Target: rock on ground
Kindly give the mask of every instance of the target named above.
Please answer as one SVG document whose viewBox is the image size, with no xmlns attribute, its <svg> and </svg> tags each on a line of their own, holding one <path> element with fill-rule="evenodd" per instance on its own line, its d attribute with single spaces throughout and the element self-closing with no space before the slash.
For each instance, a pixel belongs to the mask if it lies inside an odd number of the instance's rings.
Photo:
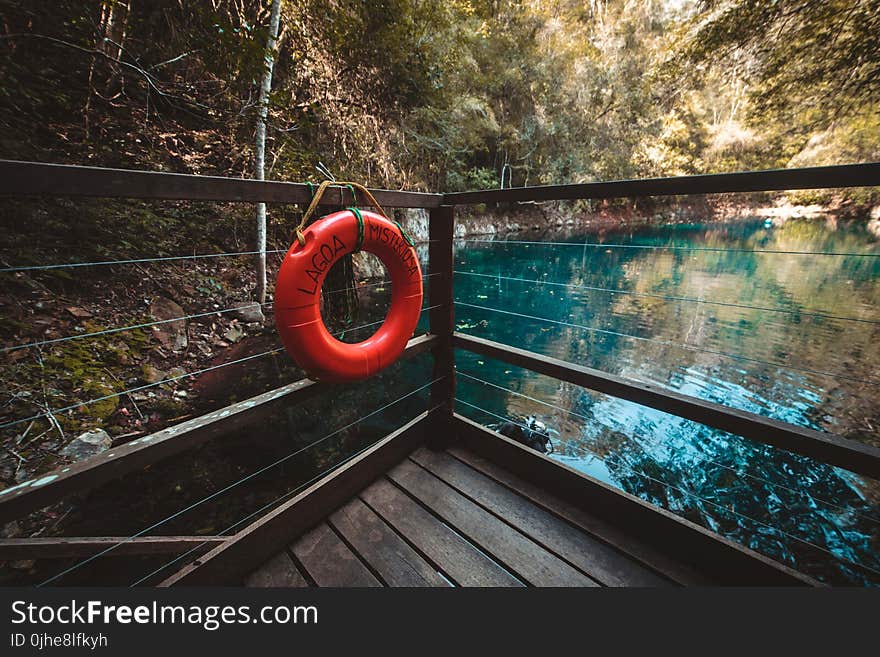
<svg viewBox="0 0 880 657">
<path fill-rule="evenodd" d="M 223 335 L 223 338 L 229 342 L 233 343 L 237 342 L 245 336 L 245 331 L 239 326 L 234 322 Z"/>
<path fill-rule="evenodd" d="M 878 206 L 873 208 L 870 214 L 870 220 L 867 224 L 867 229 L 870 233 L 876 237 L 880 238 L 880 206 Z"/>
<path fill-rule="evenodd" d="M 235 309 L 232 313 L 232 315 L 248 323 L 255 322 L 263 323 L 265 318 L 260 305 L 255 302 L 238 302 L 231 305 Z"/>
<path fill-rule="evenodd" d="M 84 433 L 74 439 L 63 448 L 60 452 L 61 456 L 77 461 L 94 456 L 108 449 L 112 446 L 112 439 L 108 433 L 101 429 L 96 429 Z"/>
<path fill-rule="evenodd" d="M 176 352 L 180 351 L 186 348 L 188 344 L 186 320 L 175 318 L 181 318 L 186 314 L 176 302 L 163 297 L 158 297 L 150 304 L 149 312 L 155 321 L 172 320 L 152 327 L 153 333 L 163 346 Z"/>
<path fill-rule="evenodd" d="M 142 369 L 142 380 L 148 384 L 152 384 L 157 383 L 165 379 L 167 375 L 166 373 L 150 364 L 145 364 Z"/>
</svg>

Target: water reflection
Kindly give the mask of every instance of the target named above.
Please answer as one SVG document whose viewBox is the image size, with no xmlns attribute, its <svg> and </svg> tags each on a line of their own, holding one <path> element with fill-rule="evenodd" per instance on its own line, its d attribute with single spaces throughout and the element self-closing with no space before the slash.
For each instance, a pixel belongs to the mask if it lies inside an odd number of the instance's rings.
<svg viewBox="0 0 880 657">
<path fill-rule="evenodd" d="M 457 329 L 802 426 L 833 432 L 878 446 L 880 353 L 875 345 L 880 333 L 880 259 L 856 254 L 880 254 L 880 247 L 862 230 L 799 221 L 768 229 L 759 221 L 727 225 L 668 226 L 627 233 L 571 236 L 561 245 L 460 242 L 456 252 Z M 780 450 L 470 354 L 457 353 L 459 376 L 459 411 L 489 425 L 515 415 L 535 415 L 559 432 L 555 458 L 827 581 L 880 584 L 878 482 Z M 814 257 L 800 252 L 852 254 Z"/>
</svg>

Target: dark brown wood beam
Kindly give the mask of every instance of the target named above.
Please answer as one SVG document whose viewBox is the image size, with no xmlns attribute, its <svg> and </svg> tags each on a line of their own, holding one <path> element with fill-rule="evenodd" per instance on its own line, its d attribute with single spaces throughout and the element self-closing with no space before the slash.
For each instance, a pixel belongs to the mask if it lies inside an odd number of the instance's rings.
<svg viewBox="0 0 880 657">
<path fill-rule="evenodd" d="M 431 398 L 432 415 L 431 422 L 433 429 L 430 441 L 432 448 L 442 448 L 450 437 L 449 424 L 453 412 L 455 389 L 455 376 L 452 337 L 454 328 L 453 273 L 454 208 L 449 205 L 430 210 L 429 231 L 429 280 L 430 332 L 438 338 L 433 353 L 434 358 L 433 379 L 437 380 L 432 387 Z"/>
<path fill-rule="evenodd" d="M 333 384 L 319 383 L 306 378 L 135 440 L 88 459 L 55 470 L 0 491 L 0 525 L 37 509 L 59 501 L 68 495 L 86 490 L 107 482 L 241 428 L 269 416 L 285 406 L 301 403 L 321 393 L 333 389 Z M 424 335 L 410 340 L 401 358 L 408 358 L 431 350 L 436 340 L 432 335 Z"/>
<path fill-rule="evenodd" d="M 409 207 L 432 208 L 444 205 L 471 204 L 489 202 L 611 198 L 828 188 L 880 186 L 880 162 L 860 164 L 617 181 L 486 190 L 441 194 L 391 190 L 372 190 L 378 201 L 387 207 Z M 246 179 L 7 160 L 0 160 L 0 196 L 80 196 L 180 200 L 286 203 L 307 203 L 312 197 L 307 184 Z M 324 195 L 322 205 L 340 206 L 352 203 L 347 189 L 333 187 Z"/>
<path fill-rule="evenodd" d="M 659 386 L 634 381 L 618 376 L 481 338 L 455 333 L 453 342 L 456 347 L 493 358 L 596 391 L 669 413 L 760 442 L 800 454 L 880 480 L 880 449 L 832 434 L 801 427 L 664 389 Z"/>
<path fill-rule="evenodd" d="M 561 185 L 538 186 L 451 193 L 444 194 L 442 204 L 470 204 L 498 202 L 532 201 L 687 195 L 739 192 L 774 191 L 804 189 L 880 186 L 880 162 L 859 164 L 702 175 Z"/>
<path fill-rule="evenodd" d="M 43 196 L 131 198 L 161 200 L 186 200 L 285 203 L 309 203 L 312 193 L 306 184 L 298 183 L 145 171 L 6 160 L 0 160 L 0 196 Z M 386 207 L 406 207 L 429 208 L 440 206 L 442 194 L 388 190 L 371 190 L 379 203 Z M 322 205 L 341 206 L 352 204 L 351 192 L 347 188 L 331 187 L 322 198 Z M 365 204 L 367 199 L 358 199 L 359 203 Z"/>
<path fill-rule="evenodd" d="M 119 537 L 72 537 L 22 538 L 0 539 L 0 561 L 24 559 L 47 559 L 85 557 L 101 552 L 116 546 L 107 556 L 155 555 L 160 554 L 178 554 L 194 548 L 203 547 L 208 550 L 221 544 L 230 537 L 214 536 L 156 536 L 131 538 L 123 536 Z"/>
<path fill-rule="evenodd" d="M 278 507 L 236 534 L 232 538 L 163 581 L 159 586 L 186 585 L 239 585 L 243 577 L 348 501 L 351 497 L 404 458 L 424 441 L 427 425 L 425 412 L 381 440 L 358 456 L 332 472 L 289 501 Z"/>
</svg>

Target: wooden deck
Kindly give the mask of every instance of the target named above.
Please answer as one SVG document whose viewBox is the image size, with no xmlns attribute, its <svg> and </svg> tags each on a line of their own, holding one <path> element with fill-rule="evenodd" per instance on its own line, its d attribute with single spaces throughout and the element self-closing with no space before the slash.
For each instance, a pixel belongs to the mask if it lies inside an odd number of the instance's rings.
<svg viewBox="0 0 880 657">
<path fill-rule="evenodd" d="M 628 539 L 596 517 L 570 505 L 467 450 L 458 448 L 435 452 L 423 446 L 244 579 L 248 586 L 408 587 L 489 586 L 663 586 L 710 583 L 684 564 L 671 564 L 667 559 L 655 558 L 633 538 Z"/>
</svg>

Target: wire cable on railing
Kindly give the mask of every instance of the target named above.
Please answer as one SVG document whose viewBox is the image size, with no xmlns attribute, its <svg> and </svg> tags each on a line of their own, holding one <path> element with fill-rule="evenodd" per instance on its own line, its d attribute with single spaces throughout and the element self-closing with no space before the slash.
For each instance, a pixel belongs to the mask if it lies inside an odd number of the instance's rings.
<svg viewBox="0 0 880 657">
<path fill-rule="evenodd" d="M 504 245 L 509 244 L 522 245 L 559 246 L 568 246 L 602 248 L 699 251 L 711 252 L 734 253 L 781 254 L 786 255 L 860 257 L 880 257 L 880 253 L 850 252 L 821 252 L 790 250 L 749 249 L 713 247 L 683 246 L 677 245 L 653 245 L 585 242 L 560 242 L 538 241 L 469 239 L 457 239 L 456 241 L 475 243 L 486 243 Z"/>
<path fill-rule="evenodd" d="M 435 379 L 387 404 L 300 448 L 216 491 L 138 532 L 67 568 L 39 584 L 40 587 L 49 584 L 121 546 L 159 527 L 193 509 L 215 498 L 283 463 L 303 452 L 404 400 L 418 393 L 444 378 L 446 374 Z"/>
<path fill-rule="evenodd" d="M 324 477 L 331 472 L 339 468 L 362 454 L 373 447 L 375 443 L 363 448 L 347 457 L 300 485 L 278 497 L 222 530 L 218 535 L 224 536 L 249 520 L 258 516 L 269 509 L 296 495 Z M 172 565 L 179 562 L 208 544 L 207 540 L 164 564 L 129 585 L 130 587 L 134 587 L 146 581 Z M 443 402 L 425 411 L 430 413 L 442 407 Z"/>
<path fill-rule="evenodd" d="M 133 264 L 142 264 L 156 262 L 166 262 L 186 260 L 244 256 L 267 254 L 285 254 L 289 249 L 271 249 L 273 250 L 259 251 L 227 252 L 213 254 L 197 254 L 181 256 L 174 256 L 126 259 L 99 261 L 60 263 L 45 265 L 19 265 L 0 268 L 0 273 L 10 273 L 24 271 L 36 271 L 73 268 Z M 414 241 L 414 246 L 427 244 L 438 240 L 425 240 Z"/>
<path fill-rule="evenodd" d="M 130 259 L 69 263 L 62 263 L 47 265 L 15 266 L 0 268 L 0 273 L 23 271 L 46 270 L 128 264 L 138 264 L 156 262 L 164 262 L 186 260 L 257 255 L 264 252 L 256 251 L 245 251 L 243 252 L 227 252 L 216 254 L 196 254 L 184 256 L 174 256 Z M 266 250 L 266 254 L 286 253 L 286 250 Z"/>
<path fill-rule="evenodd" d="M 47 417 L 52 417 L 56 414 L 66 412 L 74 409 L 147 389 L 229 366 L 284 351 L 282 347 L 257 354 L 179 375 L 119 392 L 56 409 L 50 409 L 35 415 L 0 424 L 0 430 L 22 423 Z M 384 323 L 384 319 L 334 333 L 334 337 L 341 337 L 347 332 L 352 332 Z M 420 313 L 440 307 L 442 303 L 422 308 Z"/>
<path fill-rule="evenodd" d="M 330 472 L 373 446 L 370 445 L 352 455 L 304 483 L 285 493 L 219 532 L 220 536 L 226 535 L 237 527 L 290 497 L 294 496 Z M 129 585 L 131 587 L 139 585 L 169 567 L 179 562 L 208 544 L 207 540 L 162 565 Z"/>
<path fill-rule="evenodd" d="M 880 570 L 875 569 L 870 566 L 856 562 L 846 557 L 838 555 L 823 547 L 815 544 L 807 540 L 794 535 L 784 530 L 736 511 L 730 508 L 708 500 L 689 490 L 681 488 L 636 470 L 623 455 L 617 452 L 618 457 L 623 461 L 622 466 L 633 474 L 654 482 L 668 489 L 674 490 L 685 495 L 749 521 L 756 523 L 791 539 L 827 554 L 834 559 L 868 571 L 880 577 Z M 506 422 L 512 423 L 525 429 L 530 429 L 527 426 L 465 401 L 456 397 L 454 401 L 462 403 L 486 414 Z M 598 459 L 604 463 L 605 459 L 583 447 L 579 445 L 565 444 L 579 450 L 585 455 Z M 790 511 L 789 507 L 784 507 Z"/>
<path fill-rule="evenodd" d="M 842 505 L 817 497 L 802 490 L 797 490 L 748 472 L 739 470 L 731 466 L 718 462 L 706 456 L 701 452 L 697 452 L 694 456 L 703 463 L 707 463 L 730 471 L 739 476 L 744 476 L 767 485 L 784 490 L 799 496 L 806 496 L 815 501 L 836 509 L 845 513 L 851 513 L 873 523 L 880 524 L 880 519 L 863 513 L 851 507 Z M 456 368 L 456 375 L 461 375 L 480 383 L 529 400 L 563 412 L 588 422 L 593 422 L 595 419 L 551 403 L 493 383 L 460 370 Z M 632 436 L 639 437 L 634 432 Z"/>
<path fill-rule="evenodd" d="M 359 290 L 364 288 L 388 285 L 392 284 L 391 279 L 369 283 L 365 283 L 358 285 L 348 287 L 329 291 L 325 294 L 332 294 L 350 291 L 353 290 Z M 442 274 L 442 272 L 434 272 L 422 276 L 422 280 L 424 281 L 432 277 L 437 276 Z"/>
<path fill-rule="evenodd" d="M 6 347 L 2 348 L 0 352 L 9 352 L 27 348 L 44 346 L 73 340 L 91 338 L 98 336 L 151 327 L 174 322 L 206 317 L 216 314 L 222 314 L 242 309 L 237 307 L 230 307 L 206 312 L 187 315 L 173 318 L 114 328 L 74 335 Z M 260 304 L 255 302 L 248 307 L 256 306 L 265 307 L 273 305 L 273 301 Z"/>
<path fill-rule="evenodd" d="M 373 443 L 343 459 L 307 481 L 279 496 L 219 532 L 219 536 L 226 536 L 233 530 L 271 508 L 298 494 L 333 471 L 338 469 L 350 461 L 356 458 L 373 447 Z M 136 581 L 131 583 L 128 587 L 133 587 L 143 583 L 155 575 L 172 566 L 207 545 L 209 541 L 204 541 L 145 575 Z M 426 412 L 431 413 L 444 405 L 438 404 L 432 408 L 429 408 Z"/>
<path fill-rule="evenodd" d="M 352 332 L 378 325 L 384 323 L 385 319 L 381 319 L 371 323 L 352 328 L 345 329 L 334 334 L 334 337 L 342 337 L 345 333 Z M 435 304 L 435 305 L 424 307 L 420 310 L 420 314 L 440 307 L 444 304 Z"/>
<path fill-rule="evenodd" d="M 206 368 L 179 375 L 119 392 L 56 409 L 50 409 L 45 412 L 28 417 L 8 422 L 0 425 L 0 430 L 18 424 L 69 411 L 74 409 L 143 390 L 200 374 L 251 360 L 283 351 L 284 347 L 230 361 Z"/>
<path fill-rule="evenodd" d="M 540 317 L 458 301 L 453 302 L 458 305 L 500 313 L 537 321 L 541 321 L 568 327 L 658 344 L 669 347 L 679 348 L 696 352 L 709 354 L 778 368 L 782 370 L 797 371 L 837 379 L 852 381 L 862 384 L 880 387 L 880 382 L 823 371 L 780 364 L 730 353 L 713 350 L 686 344 L 672 342 L 628 334 L 611 330 L 592 327 Z"/>
<path fill-rule="evenodd" d="M 194 319 L 241 310 L 243 307 L 231 307 L 206 312 L 193 314 L 167 319 L 85 333 L 40 341 L 31 342 L 2 348 L 0 352 L 10 352 L 27 348 L 37 347 L 79 339 L 83 339 L 120 332 L 151 327 L 173 322 Z M 391 280 L 387 280 L 328 291 L 326 294 L 335 294 L 370 287 L 375 287 L 390 284 Z M 273 305 L 272 301 L 261 304 L 254 302 L 245 307 L 261 306 L 266 307 Z M 441 272 L 436 272 L 422 277 L 424 280 Z"/>
<path fill-rule="evenodd" d="M 845 316 L 840 316 L 810 309 L 794 310 L 757 306 L 728 302 L 712 301 L 706 299 L 637 292 L 633 291 L 607 288 L 585 285 L 581 285 L 535 279 L 530 279 L 456 270 L 455 274 L 489 278 L 493 280 L 502 280 L 532 284 L 557 286 L 575 289 L 609 293 L 674 301 L 698 303 L 719 306 L 796 315 L 873 324 L 880 324 L 880 320 L 867 319 Z"/>
</svg>

